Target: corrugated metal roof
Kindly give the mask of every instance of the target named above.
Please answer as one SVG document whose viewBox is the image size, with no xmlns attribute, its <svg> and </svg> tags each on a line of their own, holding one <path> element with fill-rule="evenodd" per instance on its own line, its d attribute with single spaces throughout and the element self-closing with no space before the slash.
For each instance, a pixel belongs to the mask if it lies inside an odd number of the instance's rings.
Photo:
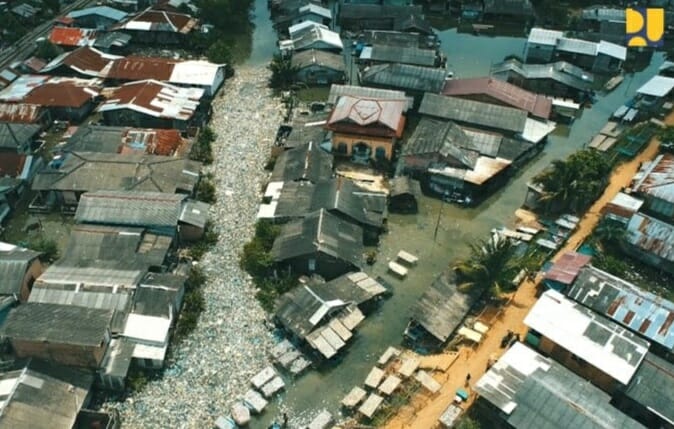
<svg viewBox="0 0 674 429">
<path fill-rule="evenodd" d="M 114 60 L 122 57 L 119 56 L 107 54 L 89 46 L 85 46 L 63 54 L 55 58 L 43 68 L 43 72 L 50 72 L 64 65 L 81 74 L 93 77 L 104 77 L 107 71 L 112 65 Z"/>
<path fill-rule="evenodd" d="M 592 56 L 597 56 L 597 44 L 593 42 L 578 39 L 562 37 L 558 39 L 556 50 Z"/>
<path fill-rule="evenodd" d="M 527 80 L 544 79 L 551 79 L 575 89 L 585 91 L 591 89 L 595 76 L 567 62 L 562 61 L 546 64 L 524 64 L 514 59 L 501 63 L 497 64 L 492 68 L 491 73 L 494 75 L 511 72 L 515 73 Z"/>
<path fill-rule="evenodd" d="M 347 96 L 365 98 L 393 100 L 407 100 L 408 102 L 405 111 L 413 106 L 413 99 L 407 97 L 403 91 L 399 91 L 365 87 L 357 86 L 332 84 L 328 98 L 328 103 L 334 105 L 341 96 Z"/>
<path fill-rule="evenodd" d="M 14 123 L 0 122 L 0 148 L 23 153 L 24 148 L 30 148 L 30 144 L 42 129 L 41 125 L 28 123 Z"/>
<path fill-rule="evenodd" d="M 153 155 L 128 155 L 86 152 L 73 152 L 66 154 L 62 165 L 57 169 L 45 169 L 38 173 L 34 179 L 32 187 L 35 190 L 63 190 L 85 192 L 91 192 L 101 190 L 111 191 L 126 190 L 162 192 L 174 193 L 178 190 L 184 190 L 190 192 L 198 181 L 201 167 L 200 163 L 183 158 L 168 157 Z"/>
<path fill-rule="evenodd" d="M 637 90 L 637 93 L 656 97 L 664 97 L 668 95 L 674 88 L 674 78 L 657 75 L 654 76 Z"/>
<path fill-rule="evenodd" d="M 475 168 L 478 158 L 480 154 L 474 150 L 471 139 L 459 126 L 452 122 L 422 117 L 414 131 L 403 147 L 402 156 L 432 155 L 437 154 L 445 158 L 451 158 L 469 169 Z"/>
<path fill-rule="evenodd" d="M 320 50 L 311 49 L 293 54 L 291 62 L 293 66 L 301 69 L 312 66 L 315 66 L 327 68 L 340 72 L 344 72 L 346 67 L 344 61 L 344 59 L 342 55 L 332 53 Z"/>
<path fill-rule="evenodd" d="M 318 26 L 314 26 L 301 31 L 293 40 L 293 48 L 296 50 L 301 50 L 310 48 L 321 43 L 328 45 L 331 49 L 342 50 L 343 48 L 343 43 L 339 34 L 333 31 Z"/>
<path fill-rule="evenodd" d="M 112 320 L 113 311 L 65 305 L 36 303 L 25 303 L 15 308 L 10 312 L 0 330 L 1 335 L 10 339 L 35 342 L 47 342 L 53 344 L 77 345 L 98 347 L 104 342 Z"/>
<path fill-rule="evenodd" d="M 196 226 L 200 228 L 204 228 L 208 222 L 210 205 L 200 201 L 192 200 L 184 201 L 179 218 L 180 222 L 191 225 Z"/>
<path fill-rule="evenodd" d="M 128 83 L 112 90 L 106 94 L 106 101 L 99 106 L 97 111 L 104 112 L 125 109 L 129 109 L 144 114 L 160 118 L 167 118 L 185 121 L 191 119 L 197 109 L 205 91 L 200 88 L 183 88 L 150 79 L 146 80 Z"/>
<path fill-rule="evenodd" d="M 356 267 L 361 267 L 363 263 L 362 259 L 363 253 L 363 230 L 358 226 L 343 220 L 325 210 L 321 209 L 300 220 L 291 222 L 282 226 L 280 234 L 275 241 L 271 250 L 271 255 L 275 261 L 282 261 L 289 260 L 299 257 L 310 256 L 320 252 L 345 261 Z"/>
<path fill-rule="evenodd" d="M 565 429 L 571 427 L 581 429 L 595 429 L 624 428 L 635 429 L 644 427 L 613 406 L 609 395 L 550 358 L 545 357 L 521 343 L 517 342 L 476 382 L 475 389 L 483 399 L 491 403 L 502 412 L 503 418 L 511 427 L 521 429 Z"/>
<path fill-rule="evenodd" d="M 277 159 L 271 176 L 269 181 L 278 181 L 285 182 L 289 181 L 306 180 L 315 183 L 330 179 L 332 175 L 333 156 L 322 150 L 319 146 L 318 142 L 310 142 L 283 152 Z"/>
<path fill-rule="evenodd" d="M 552 107 L 552 102 L 548 97 L 530 92 L 510 83 L 489 77 L 482 78 L 462 79 L 454 79 L 446 82 L 442 91 L 443 95 L 458 97 L 476 95 L 486 95 L 512 107 L 526 111 L 534 116 L 547 119 L 550 115 Z"/>
<path fill-rule="evenodd" d="M 421 49 L 417 47 L 397 47 L 381 45 L 375 45 L 362 50 L 360 60 L 379 62 L 399 63 L 413 65 L 429 67 L 434 67 L 436 64 L 437 55 L 435 50 L 429 49 Z"/>
<path fill-rule="evenodd" d="M 57 304 L 62 305 L 71 305 L 81 307 L 111 310 L 125 311 L 130 304 L 131 300 L 131 294 L 124 292 L 113 293 L 109 291 L 66 290 L 58 288 L 38 285 L 32 289 L 28 302 Z"/>
<path fill-rule="evenodd" d="M 0 243 L 3 247 L 0 247 L 0 277 L 3 281 L 0 281 L 0 295 L 8 295 L 19 294 L 27 270 L 32 261 L 39 257 L 40 253 L 27 249 L 12 245 L 8 245 L 5 243 Z"/>
<path fill-rule="evenodd" d="M 57 27 L 59 26 L 53 28 L 49 36 L 49 41 L 54 44 L 58 45 L 75 47 L 73 46 L 86 46 L 94 43 L 98 33 L 94 30 L 84 29 L 73 27 Z"/>
<path fill-rule="evenodd" d="M 113 27 L 113 29 L 118 29 L 138 31 L 162 31 L 188 34 L 198 24 L 198 20 L 186 14 L 149 9 L 144 11 Z"/>
<path fill-rule="evenodd" d="M 628 223 L 626 241 L 647 253 L 651 253 L 667 261 L 674 262 L 674 226 L 651 217 L 640 213 L 635 213 Z"/>
<path fill-rule="evenodd" d="M 555 46 L 557 43 L 558 39 L 562 38 L 564 35 L 563 31 L 545 29 L 536 27 L 531 29 L 528 38 L 527 42 L 532 43 L 544 45 Z"/>
<path fill-rule="evenodd" d="M 0 92 L 0 100 L 20 102 L 48 107 L 74 107 L 78 108 L 98 96 L 102 82 L 97 79 L 83 79 L 28 75 L 23 75 L 6 88 Z"/>
<path fill-rule="evenodd" d="M 388 86 L 403 90 L 428 92 L 437 93 L 441 91 L 443 87 L 447 73 L 446 69 L 422 67 L 411 65 L 394 63 L 377 65 L 367 68 L 360 74 L 360 82 L 366 85 L 383 86 Z"/>
<path fill-rule="evenodd" d="M 566 295 L 596 312 L 609 318 L 652 341 L 660 344 L 670 350 L 674 349 L 674 303 L 639 288 L 631 283 L 591 266 L 585 266 L 581 271 Z"/>
<path fill-rule="evenodd" d="M 652 410 L 672 422 L 674 422 L 674 407 L 671 406 L 674 401 L 674 365 L 671 363 L 649 352 L 630 383 L 624 393 L 628 398 L 645 407 Z"/>
<path fill-rule="evenodd" d="M 527 117 L 527 113 L 517 109 L 499 106 L 491 104 L 458 98 L 426 93 L 419 108 L 419 113 L 442 118 L 473 125 L 504 130 L 517 133 L 524 132 Z"/>
<path fill-rule="evenodd" d="M 75 285 L 80 284 L 93 287 L 97 286 L 107 288 L 132 288 L 139 283 L 144 273 L 144 271 L 130 267 L 127 269 L 115 269 L 95 267 L 82 267 L 55 265 L 51 265 L 37 280 L 36 284 L 57 285 Z"/>
<path fill-rule="evenodd" d="M 484 0 L 484 13 L 487 14 L 513 16 L 513 15 L 520 16 L 533 17 L 534 13 L 534 8 L 529 0 Z"/>
<path fill-rule="evenodd" d="M 38 121 L 42 113 L 42 107 L 38 105 L 22 103 L 0 103 L 0 122 L 19 123 L 33 123 Z"/>
<path fill-rule="evenodd" d="M 574 280 L 582 268 L 590 262 L 591 256 L 575 252 L 566 252 L 561 256 L 545 274 L 544 279 L 548 280 L 552 280 L 569 286 Z"/>
<path fill-rule="evenodd" d="M 625 9 L 623 8 L 593 7 L 589 7 L 582 10 L 581 17 L 586 20 L 607 21 L 625 21 Z"/>
<path fill-rule="evenodd" d="M 616 44 L 601 40 L 597 46 L 597 53 L 606 55 L 625 61 L 627 56 L 627 51 L 626 47 Z"/>
<path fill-rule="evenodd" d="M 107 6 L 94 6 L 96 7 L 91 7 L 69 12 L 67 15 L 67 17 L 75 19 L 91 15 L 97 15 L 105 17 L 115 21 L 119 21 L 123 19 L 127 16 L 127 13 L 123 11 Z"/>
<path fill-rule="evenodd" d="M 168 227 L 175 228 L 178 223 L 178 219 L 182 210 L 183 201 L 188 197 L 184 194 L 163 193 L 155 192 L 113 191 L 86 192 L 81 196 L 75 217 L 76 221 L 82 223 L 91 223 L 115 225 L 154 227 Z"/>
<path fill-rule="evenodd" d="M 572 353 L 624 385 L 629 382 L 648 350 L 650 343 L 602 316 L 596 314 L 590 310 L 567 299 L 561 294 L 553 290 L 547 290 L 536 302 L 524 320 L 524 324 L 564 349 Z"/>
<path fill-rule="evenodd" d="M 674 155 L 666 153 L 659 155 L 652 161 L 644 165 L 634 180 L 633 189 L 638 193 L 647 195 L 653 198 L 661 199 L 670 203 L 674 203 Z"/>
</svg>

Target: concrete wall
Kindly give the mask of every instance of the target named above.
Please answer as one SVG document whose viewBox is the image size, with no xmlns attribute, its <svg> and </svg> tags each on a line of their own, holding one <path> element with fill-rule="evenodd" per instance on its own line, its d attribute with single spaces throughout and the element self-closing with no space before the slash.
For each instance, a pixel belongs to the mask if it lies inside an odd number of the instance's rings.
<svg viewBox="0 0 674 429">
<path fill-rule="evenodd" d="M 340 156 L 352 156 L 353 152 L 353 147 L 359 143 L 365 143 L 371 148 L 371 159 L 376 160 L 377 149 L 379 148 L 384 149 L 385 159 L 390 160 L 392 157 L 393 151 L 393 147 L 395 139 L 391 138 L 386 138 L 367 136 L 363 136 L 334 132 L 332 139 L 332 146 L 333 154 Z M 345 151 L 340 150 L 341 147 L 345 148 Z"/>
<path fill-rule="evenodd" d="M 18 340 L 12 339 L 11 344 L 18 357 L 23 358 L 33 357 L 66 365 L 71 366 L 91 368 L 98 368 L 104 356 L 108 343 L 104 342 L 98 346 L 83 346 Z"/>
</svg>

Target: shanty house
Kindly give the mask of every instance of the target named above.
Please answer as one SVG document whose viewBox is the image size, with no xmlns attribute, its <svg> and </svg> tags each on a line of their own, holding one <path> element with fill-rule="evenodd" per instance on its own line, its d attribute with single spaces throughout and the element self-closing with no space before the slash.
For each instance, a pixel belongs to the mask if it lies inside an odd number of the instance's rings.
<svg viewBox="0 0 674 429">
<path fill-rule="evenodd" d="M 174 156 L 178 153 L 184 153 L 189 144 L 189 140 L 183 137 L 178 129 L 151 129 L 124 127 L 116 127 L 87 124 L 78 127 L 74 134 L 68 139 L 64 150 L 71 152 L 96 152 L 143 155 L 141 154 L 168 156 Z"/>
<path fill-rule="evenodd" d="M 2 388 L 0 392 L 4 398 L 0 420 L 0 426 L 15 429 L 65 429 L 80 428 L 77 424 L 79 413 L 89 404 L 94 376 L 90 371 L 68 367 L 50 362 L 31 360 L 26 363 L 20 363 L 4 368 L 0 375 L 2 383 Z"/>
<path fill-rule="evenodd" d="M 341 219 L 325 210 L 321 209 L 299 220 L 293 221 L 282 226 L 280 235 L 276 238 L 271 251 L 271 256 L 282 270 L 289 270 L 294 273 L 309 275 L 317 274 L 328 280 L 332 279 L 346 273 L 359 270 L 362 265 L 363 245 L 363 232 L 361 228 Z"/>
<path fill-rule="evenodd" d="M 321 149 L 317 143 L 311 141 L 307 143 L 283 152 L 277 158 L 270 178 L 270 182 L 282 182 L 305 181 L 315 183 L 329 180 L 332 176 L 333 160 L 333 156 Z"/>
<path fill-rule="evenodd" d="M 109 67 L 101 71 L 99 76 L 111 82 L 120 83 L 135 81 L 153 80 L 163 82 L 180 87 L 203 89 L 206 96 L 213 97 L 225 80 L 225 65 L 212 63 L 200 60 L 178 60 L 162 58 L 148 57 L 128 56 L 121 58 L 116 58 Z"/>
<path fill-rule="evenodd" d="M 100 77 L 104 77 L 112 65 L 115 60 L 123 58 L 119 56 L 107 54 L 95 48 L 88 46 L 84 46 L 71 51 L 66 52 L 58 56 L 44 66 L 40 73 L 47 73 L 55 75 L 64 76 Z"/>
<path fill-rule="evenodd" d="M 643 360 L 632 379 L 626 388 L 614 397 L 614 404 L 621 410 L 649 428 L 668 428 L 674 426 L 674 410 L 671 406 L 674 401 L 674 364 L 663 359 L 649 352 Z"/>
<path fill-rule="evenodd" d="M 358 63 L 363 67 L 381 64 L 404 64 L 423 67 L 444 67 L 443 59 L 439 53 L 434 49 L 421 48 L 416 46 L 410 47 L 401 47 L 382 45 L 364 46 L 358 58 Z"/>
<path fill-rule="evenodd" d="M 331 10 L 318 4 L 308 2 L 288 14 L 274 17 L 274 26 L 278 32 L 287 33 L 290 26 L 296 25 L 308 21 L 329 26 L 332 24 L 332 14 Z"/>
<path fill-rule="evenodd" d="M 591 73 L 585 71 L 567 62 L 561 61 L 544 64 L 524 64 L 515 59 L 511 59 L 493 66 L 490 73 L 492 77 L 506 81 L 532 92 L 563 98 L 571 98 L 576 101 L 581 102 L 586 100 L 592 92 L 594 77 Z"/>
<path fill-rule="evenodd" d="M 48 110 L 50 118 L 76 122 L 80 122 L 87 117 L 94 108 L 101 88 L 101 82 L 96 79 L 80 79 L 30 75 L 23 75 L 6 88 L 0 91 L 0 101 L 10 103 L 24 103 L 42 106 Z"/>
<path fill-rule="evenodd" d="M 105 125 L 153 128 L 173 128 L 184 131 L 191 127 L 200 127 L 207 119 L 207 113 L 202 105 L 203 89 L 197 88 L 183 88 L 153 80 L 146 80 L 142 81 L 131 82 L 114 89 L 106 96 L 106 100 L 98 107 L 97 112 L 102 113 Z"/>
<path fill-rule="evenodd" d="M 405 100 L 391 100 L 372 98 L 362 98 L 347 96 L 343 96 L 338 99 L 325 127 L 333 132 L 332 141 L 332 150 L 336 155 L 348 157 L 355 161 L 360 162 L 391 160 L 393 156 L 393 149 L 397 140 L 401 138 L 405 124 L 405 118 L 403 114 L 406 104 Z"/>
<path fill-rule="evenodd" d="M 545 273 L 543 279 L 543 284 L 548 288 L 556 290 L 564 294 L 570 288 L 583 268 L 591 262 L 591 256 L 580 253 L 569 251 L 560 256 Z"/>
<path fill-rule="evenodd" d="M 565 429 L 570 427 L 585 428 L 619 428 L 640 429 L 644 427 L 611 405 L 612 397 L 570 371 L 550 357 L 545 357 L 521 343 L 515 343 L 477 382 L 474 388 L 480 396 L 475 404 L 477 413 L 489 421 L 496 428 L 506 428 L 521 429 L 536 427 L 551 429 Z"/>
<path fill-rule="evenodd" d="M 355 327 L 365 318 L 363 311 L 365 306 L 388 291 L 383 286 L 363 272 L 351 272 L 326 283 L 311 281 L 307 284 L 301 284 L 292 290 L 284 294 L 277 300 L 275 318 L 276 322 L 298 341 L 305 343 L 323 359 L 329 359 L 337 355 L 347 344 L 354 334 Z"/>
<path fill-rule="evenodd" d="M 295 76 L 296 81 L 302 82 L 308 85 L 329 85 L 335 83 L 341 83 L 345 81 L 345 67 L 343 55 L 312 49 L 299 52 L 293 54 L 291 61 L 292 66 L 298 69 Z"/>
<path fill-rule="evenodd" d="M 419 299 L 416 304 L 412 307 L 410 321 L 404 333 L 405 341 L 417 347 L 421 347 L 427 350 L 440 350 L 447 341 L 455 332 L 468 314 L 475 300 L 474 296 L 460 292 L 457 288 L 455 275 L 452 271 L 438 275 L 433 281 L 430 286 Z"/>
<path fill-rule="evenodd" d="M 421 195 L 421 189 L 418 181 L 413 180 L 406 176 L 399 176 L 390 180 L 389 206 L 389 211 L 395 213 L 413 214 L 418 212 L 418 205 L 417 200 Z"/>
<path fill-rule="evenodd" d="M 51 121 L 47 114 L 47 110 L 41 106 L 33 104 L 18 103 L 8 102 L 9 103 L 0 102 L 0 122 L 5 123 L 30 124 L 38 124 L 45 128 Z"/>
<path fill-rule="evenodd" d="M 70 209 L 75 209 L 82 194 L 86 192 L 101 191 L 143 191 L 186 194 L 191 196 L 200 177 L 200 163 L 183 158 L 167 157 L 152 155 L 128 155 L 85 152 L 67 152 L 51 162 L 49 167 L 37 174 L 32 185 L 33 190 L 40 192 L 40 202 L 35 201 L 35 209 L 45 209 L 49 202 L 56 203 Z"/>
<path fill-rule="evenodd" d="M 414 97 L 416 107 L 418 107 L 425 92 L 434 93 L 438 93 L 443 89 L 447 75 L 447 71 L 442 68 L 433 68 L 397 63 L 390 63 L 371 66 L 366 68 L 359 73 L 359 82 L 364 86 L 404 91 L 408 95 Z"/>
<path fill-rule="evenodd" d="M 349 31 L 372 30 L 396 30 L 404 28 L 410 28 L 408 22 L 412 16 L 416 16 L 418 20 L 422 20 L 422 7 L 418 5 L 413 6 L 370 4 L 344 3 L 340 5 L 338 16 L 338 23 L 341 29 Z"/>
<path fill-rule="evenodd" d="M 368 193 L 357 187 L 351 181 L 343 179 L 334 179 L 314 184 L 307 182 L 271 182 L 269 188 L 275 188 L 277 193 L 268 205 L 262 204 L 258 216 L 260 218 L 270 218 L 282 221 L 304 217 L 320 209 L 324 209 L 344 220 L 360 226 L 363 230 L 364 244 L 377 244 L 379 235 L 383 232 L 386 213 L 386 198 L 384 194 Z"/>
<path fill-rule="evenodd" d="M 647 264 L 670 273 L 674 274 L 674 225 L 667 223 L 655 218 L 641 213 L 634 214 L 628 223 L 626 233 L 623 242 L 623 249 L 629 254 L 635 258 Z"/>
<path fill-rule="evenodd" d="M 173 237 L 177 235 L 178 220 L 187 195 L 171 193 L 126 191 L 97 191 L 84 193 L 81 197 L 75 215 L 76 223 L 128 226 L 145 228 L 150 232 Z"/>
<path fill-rule="evenodd" d="M 643 200 L 632 195 L 620 191 L 613 199 L 602 208 L 601 212 L 604 217 L 604 219 L 610 222 L 621 224 L 625 226 L 628 224 L 633 215 L 639 212 L 644 203 Z"/>
<path fill-rule="evenodd" d="M 36 147 L 36 138 L 42 130 L 42 126 L 38 124 L 24 123 L 14 123 L 0 122 L 0 157 L 5 153 L 14 154 L 31 154 Z"/>
<path fill-rule="evenodd" d="M 645 110 L 657 113 L 664 105 L 669 98 L 674 88 L 674 78 L 660 75 L 654 76 L 637 90 L 637 99 L 634 108 Z"/>
<path fill-rule="evenodd" d="M 43 270 L 43 266 L 39 258 L 41 253 L 7 243 L 0 242 L 0 296 L 12 296 L 15 300 L 23 302 L 27 300 L 35 281 L 41 274 Z"/>
<path fill-rule="evenodd" d="M 66 16 L 72 19 L 72 24 L 77 27 L 101 30 L 105 30 L 111 26 L 121 21 L 127 17 L 127 13 L 123 11 L 107 6 L 95 6 L 69 12 Z"/>
<path fill-rule="evenodd" d="M 628 384 L 648 351 L 650 343 L 602 316 L 566 298 L 557 291 L 547 290 L 536 302 L 524 320 L 524 324 L 530 328 L 525 340 L 534 347 L 610 394 L 614 393 Z"/>
<path fill-rule="evenodd" d="M 307 50 L 315 49 L 315 50 L 331 52 L 335 54 L 342 54 L 343 48 L 343 43 L 339 34 L 326 28 L 319 26 L 314 26 L 303 29 L 302 31 L 295 32 L 289 44 L 285 41 L 279 42 L 282 49 L 292 48 L 295 53 Z"/>
<path fill-rule="evenodd" d="M 450 121 L 422 117 L 414 132 L 402 148 L 402 155 L 404 171 L 420 180 L 427 189 L 440 195 L 459 194 L 472 202 L 500 186 L 507 178 L 507 173 L 514 160 L 525 157 L 528 152 L 534 152 L 535 146 L 530 143 L 505 138 L 499 134 L 482 132 L 462 128 L 455 123 Z"/>
<path fill-rule="evenodd" d="M 131 36 L 134 43 L 145 44 L 156 44 L 160 45 L 177 44 L 184 42 L 187 36 L 198 24 L 198 20 L 187 14 L 166 11 L 154 10 L 149 8 L 129 18 L 122 22 L 111 27 L 111 29 L 123 32 Z"/>
<path fill-rule="evenodd" d="M 487 132 L 495 132 L 509 138 L 513 138 L 541 146 L 546 141 L 547 137 L 555 128 L 555 122 L 528 118 L 527 112 L 518 109 L 454 97 L 426 93 L 419 108 L 420 114 L 456 122 L 460 125 Z"/>
<path fill-rule="evenodd" d="M 552 108 L 552 101 L 547 97 L 527 91 L 510 83 L 489 77 L 481 78 L 459 79 L 454 79 L 443 82 L 444 87 L 441 90 L 443 95 L 461 98 L 515 108 L 526 111 L 530 116 L 542 119 L 549 119 Z"/>
<path fill-rule="evenodd" d="M 533 6 L 529 0 L 484 0 L 483 15 L 484 20 L 497 21 L 520 22 L 533 22 L 535 18 L 535 14 Z"/>
<path fill-rule="evenodd" d="M 665 358 L 674 361 L 674 303 L 652 293 L 645 291 L 630 283 L 592 266 L 582 268 L 572 286 L 566 292 L 567 297 L 622 325 L 651 342 L 651 352 L 655 352 Z"/>
<path fill-rule="evenodd" d="M 64 49 L 72 49 L 78 47 L 93 45 L 98 35 L 97 31 L 90 29 L 85 29 L 73 27 L 54 26 L 51 31 L 48 38 L 51 43 L 61 47 Z"/>
<path fill-rule="evenodd" d="M 93 309 L 67 305 L 32 303 L 26 303 L 15 308 L 10 312 L 0 330 L 0 335 L 9 340 L 16 355 L 20 358 L 36 358 L 71 366 L 95 369 L 100 366 L 111 339 L 110 327 L 113 311 Z"/>
<path fill-rule="evenodd" d="M 644 201 L 644 209 L 656 216 L 666 221 L 674 221 L 674 154 L 665 153 L 657 156 L 653 161 L 645 163 L 633 179 L 632 188 L 636 196 L 641 197 Z"/>
</svg>

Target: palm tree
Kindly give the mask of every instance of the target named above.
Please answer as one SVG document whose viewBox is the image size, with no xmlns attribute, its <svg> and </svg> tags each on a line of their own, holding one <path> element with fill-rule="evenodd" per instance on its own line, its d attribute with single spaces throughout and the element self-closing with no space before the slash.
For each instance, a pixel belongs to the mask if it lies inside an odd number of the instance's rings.
<svg viewBox="0 0 674 429">
<path fill-rule="evenodd" d="M 543 191 L 540 201 L 544 203 L 546 212 L 570 211 L 577 213 L 582 212 L 591 202 L 595 200 L 603 189 L 611 169 L 610 163 L 599 152 L 588 150 L 581 150 L 571 155 L 567 160 L 555 160 L 550 167 L 534 177 L 533 182 L 541 186 Z"/>
<path fill-rule="evenodd" d="M 459 289 L 480 292 L 487 291 L 491 297 L 500 297 L 502 293 L 514 290 L 513 280 L 519 271 L 519 267 L 515 260 L 515 245 L 510 239 L 495 235 L 487 240 L 482 240 L 470 245 L 471 251 L 468 258 L 458 261 L 453 267 L 459 281 Z"/>
</svg>

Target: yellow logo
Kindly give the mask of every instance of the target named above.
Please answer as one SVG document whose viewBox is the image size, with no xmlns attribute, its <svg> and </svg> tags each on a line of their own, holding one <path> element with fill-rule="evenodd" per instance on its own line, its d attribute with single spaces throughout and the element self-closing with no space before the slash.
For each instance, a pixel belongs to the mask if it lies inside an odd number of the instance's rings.
<svg viewBox="0 0 674 429">
<path fill-rule="evenodd" d="M 660 8 L 626 8 L 626 39 L 628 47 L 644 47 L 646 46 L 659 47 L 663 45 L 664 26 L 664 9 Z"/>
</svg>

